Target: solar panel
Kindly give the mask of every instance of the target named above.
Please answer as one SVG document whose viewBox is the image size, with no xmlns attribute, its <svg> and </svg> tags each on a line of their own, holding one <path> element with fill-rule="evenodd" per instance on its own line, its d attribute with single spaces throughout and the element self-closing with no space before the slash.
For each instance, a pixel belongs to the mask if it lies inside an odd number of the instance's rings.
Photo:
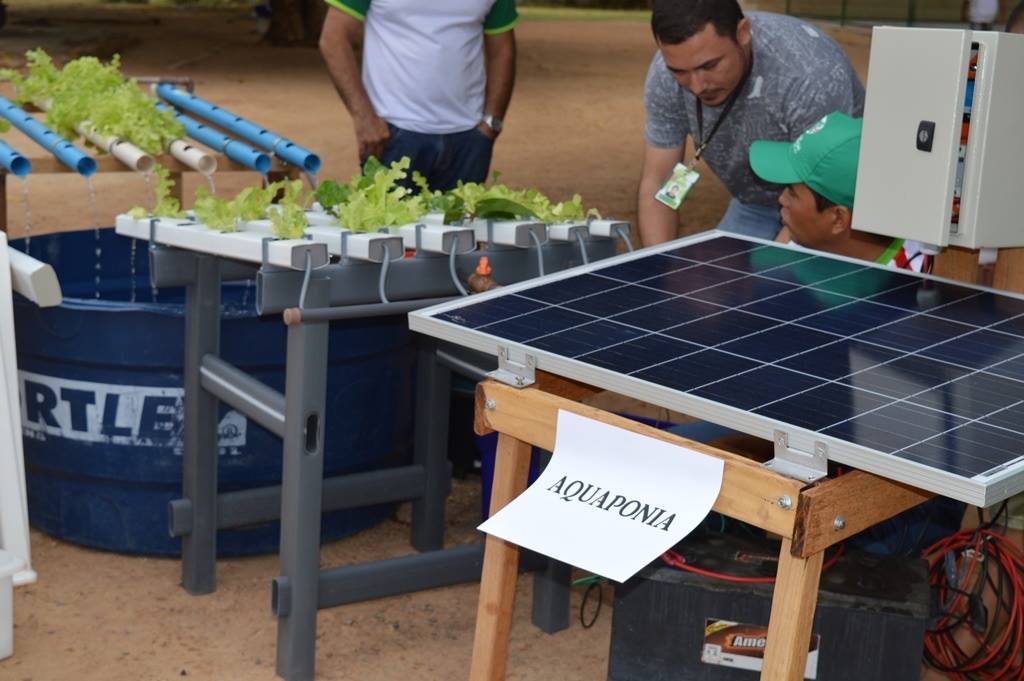
<svg viewBox="0 0 1024 681">
<path fill-rule="evenodd" d="M 413 330 L 494 355 L 504 346 L 514 359 L 533 355 L 537 368 L 769 439 L 780 429 L 788 434 L 790 446 L 807 452 L 824 442 L 830 459 L 976 505 L 989 506 L 1024 489 L 1024 298 L 850 259 L 789 248 L 756 239 L 707 233 L 410 314 Z"/>
</svg>

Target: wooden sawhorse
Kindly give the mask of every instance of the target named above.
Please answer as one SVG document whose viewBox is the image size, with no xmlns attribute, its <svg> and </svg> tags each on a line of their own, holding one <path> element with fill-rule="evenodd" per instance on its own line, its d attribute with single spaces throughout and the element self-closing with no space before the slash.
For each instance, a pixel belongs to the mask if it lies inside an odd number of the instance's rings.
<svg viewBox="0 0 1024 681">
<path fill-rule="evenodd" d="M 564 410 L 657 439 L 686 446 L 725 461 L 722 488 L 713 510 L 780 536 L 782 541 L 761 681 L 803 681 L 824 552 L 829 547 L 873 525 L 930 499 L 931 493 L 859 471 L 809 484 L 780 475 L 743 456 L 694 442 L 533 387 L 521 390 L 491 380 L 478 384 L 476 398 L 476 429 L 479 434 L 497 431 L 499 435 L 491 499 L 492 515 L 526 489 L 531 445 L 551 451 L 554 446 L 558 410 Z M 520 548 L 493 536 L 487 536 L 469 681 L 502 681 L 505 676 Z M 562 379 L 539 376 L 538 386 L 565 384 Z"/>
</svg>

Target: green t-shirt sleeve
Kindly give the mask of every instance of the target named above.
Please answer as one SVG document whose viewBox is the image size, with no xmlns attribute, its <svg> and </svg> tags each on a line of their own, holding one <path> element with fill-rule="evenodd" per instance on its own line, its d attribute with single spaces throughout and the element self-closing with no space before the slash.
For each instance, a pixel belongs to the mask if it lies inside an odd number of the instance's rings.
<svg viewBox="0 0 1024 681">
<path fill-rule="evenodd" d="M 361 21 L 365 21 L 367 12 L 372 0 L 324 0 L 328 5 L 348 14 Z"/>
<path fill-rule="evenodd" d="M 491 35 L 506 32 L 513 29 L 518 19 L 518 14 L 515 5 L 515 0 L 496 0 L 484 21 L 484 33 Z"/>
</svg>

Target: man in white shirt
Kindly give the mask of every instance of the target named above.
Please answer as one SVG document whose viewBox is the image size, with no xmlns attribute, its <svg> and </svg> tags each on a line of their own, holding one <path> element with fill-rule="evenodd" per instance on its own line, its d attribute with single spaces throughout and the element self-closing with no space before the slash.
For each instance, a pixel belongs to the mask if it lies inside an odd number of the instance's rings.
<svg viewBox="0 0 1024 681">
<path fill-rule="evenodd" d="M 962 16 L 961 18 L 968 21 L 972 30 L 992 30 L 994 24 L 999 14 L 999 0 L 963 0 L 961 12 Z"/>
<path fill-rule="evenodd" d="M 454 187 L 458 180 L 482 182 L 488 173 L 494 141 L 500 133 L 514 84 L 516 49 L 513 29 L 518 17 L 513 0 L 326 0 L 329 8 L 320 39 L 320 49 L 334 85 L 353 118 L 360 162 L 373 155 L 386 164 L 407 155 L 412 161 L 411 170 L 422 172 L 433 189 L 445 190 Z"/>
</svg>

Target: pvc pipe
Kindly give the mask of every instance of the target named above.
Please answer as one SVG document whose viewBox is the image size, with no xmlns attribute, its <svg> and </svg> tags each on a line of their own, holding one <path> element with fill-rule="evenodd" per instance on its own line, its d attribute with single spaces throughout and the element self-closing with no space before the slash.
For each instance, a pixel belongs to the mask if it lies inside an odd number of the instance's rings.
<svg viewBox="0 0 1024 681">
<path fill-rule="evenodd" d="M 245 119 L 193 95 L 178 89 L 167 83 L 156 85 L 156 94 L 176 107 L 202 117 L 266 150 L 273 152 L 277 157 L 310 173 L 316 173 L 321 165 L 321 160 L 316 154 Z"/>
<path fill-rule="evenodd" d="M 199 148 L 194 146 L 183 140 L 173 140 L 168 147 L 168 151 L 172 156 L 185 165 L 205 175 L 211 175 L 217 170 L 217 160 L 215 156 L 206 152 Z"/>
<path fill-rule="evenodd" d="M 173 110 L 165 105 L 157 104 L 158 111 L 168 110 L 174 112 L 177 120 L 183 124 L 188 135 L 203 144 L 221 152 L 231 159 L 262 174 L 266 174 L 271 166 L 271 160 L 269 156 L 241 142 L 216 131 L 209 127 Z"/>
<path fill-rule="evenodd" d="M 0 114 L 30 138 L 51 153 L 63 163 L 77 172 L 84 177 L 88 177 L 96 171 L 96 164 L 95 160 L 61 137 L 4 97 L 0 96 Z"/>
<path fill-rule="evenodd" d="M 20 585 L 36 581 L 36 573 L 32 570 L 25 476 L 21 415 L 18 392 L 19 377 L 16 361 L 16 348 L 13 309 L 13 290 L 11 272 L 6 235 L 0 231 L 0 549 L 12 553 L 22 561 L 22 566 L 14 576 L 13 583 Z"/>
<path fill-rule="evenodd" d="M 249 232 L 216 232 L 201 224 L 187 220 L 168 218 L 145 218 L 137 220 L 127 215 L 117 215 L 114 228 L 118 235 L 147 240 L 153 237 L 153 244 L 160 244 L 257 264 L 265 262 L 270 265 L 302 271 L 305 267 L 307 252 L 314 268 L 326 265 L 329 259 L 326 245 L 302 239 L 284 240 Z"/>
<path fill-rule="evenodd" d="M 25 177 L 31 170 L 31 162 L 17 151 L 2 141 L 0 141 L 0 164 L 10 173 L 17 177 Z"/>
<path fill-rule="evenodd" d="M 122 163 L 133 170 L 143 173 L 152 172 L 156 164 L 155 160 L 152 156 L 128 141 L 114 136 L 108 137 L 101 135 L 94 130 L 90 122 L 84 121 L 76 127 L 76 131 L 99 148 L 105 150 Z"/>
<path fill-rule="evenodd" d="M 16 249 L 8 247 L 13 289 L 40 307 L 53 307 L 62 304 L 62 291 L 56 275 L 51 265 L 40 261 Z"/>
</svg>

